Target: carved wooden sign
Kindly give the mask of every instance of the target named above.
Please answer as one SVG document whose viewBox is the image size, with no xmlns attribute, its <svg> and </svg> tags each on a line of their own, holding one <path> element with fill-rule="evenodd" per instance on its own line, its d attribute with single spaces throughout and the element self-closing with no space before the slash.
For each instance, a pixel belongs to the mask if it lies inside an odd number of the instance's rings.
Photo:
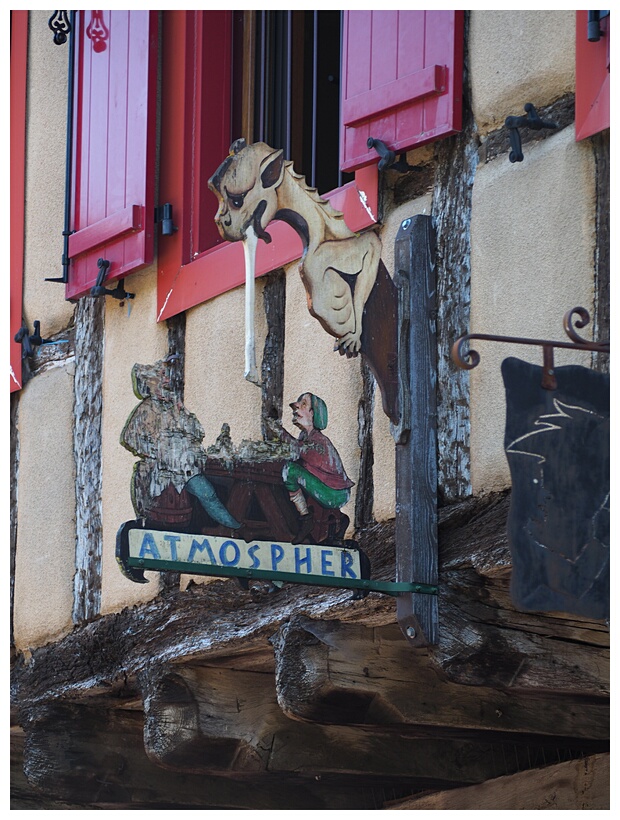
<svg viewBox="0 0 620 820">
<path fill-rule="evenodd" d="M 208 183 L 220 202 L 215 221 L 224 240 L 243 242 L 246 268 L 246 379 L 259 384 L 254 337 L 254 260 L 258 241 L 272 241 L 266 229 L 272 220 L 283 220 L 297 232 L 304 246 L 298 269 L 306 291 L 309 312 L 335 340 L 334 350 L 350 359 L 362 355 L 377 380 L 396 445 L 396 581 L 371 581 L 368 559 L 346 535 L 350 521 L 341 510 L 349 500 L 353 484 L 331 439 L 324 433 L 329 415 L 324 400 L 310 392 L 303 393 L 290 404 L 298 437 L 287 432 L 279 419 L 263 418 L 265 441 L 233 445 L 227 423 L 212 448 L 202 448 L 203 431 L 198 419 L 184 408 L 180 395 L 173 395 L 161 361 L 150 369 L 136 364 L 133 387 L 140 401 L 124 428 L 120 443 L 141 459 L 135 466 L 132 490 L 136 520 L 122 525 L 117 535 L 117 558 L 124 574 L 133 581 L 145 583 L 144 569 L 238 577 L 245 589 L 252 577 L 355 588 L 360 598 L 373 589 L 397 597 L 397 618 L 405 636 L 415 647 L 437 642 L 437 489 L 435 433 L 435 325 L 434 240 L 430 217 L 416 216 L 404 221 L 397 237 L 394 281 L 381 260 L 381 240 L 373 230 L 358 235 L 348 228 L 342 216 L 285 161 L 282 150 L 238 140 Z"/>
<path fill-rule="evenodd" d="M 324 545 L 295 545 L 283 542 L 236 539 L 225 537 L 147 529 L 135 525 L 124 529 L 121 538 L 127 542 L 121 545 L 121 555 L 123 568 L 132 580 L 144 581 L 143 570 L 174 570 L 186 573 L 221 576 L 234 575 L 238 577 L 310 583 L 321 583 L 331 579 L 360 581 L 363 577 L 359 550 Z"/>
<path fill-rule="evenodd" d="M 580 366 L 555 367 L 556 390 L 542 388 L 543 368 L 509 357 L 502 365 L 507 405 L 505 450 L 511 472 L 512 492 L 508 531 L 513 564 L 511 594 L 517 607 L 532 611 L 560 611 L 596 619 L 609 618 L 610 496 L 609 409 L 610 405 L 609 376 Z"/>
<path fill-rule="evenodd" d="M 294 172 L 292 162 L 285 160 L 281 149 L 275 150 L 263 143 L 248 144 L 242 138 L 233 143 L 228 156 L 209 180 L 209 186 L 218 198 L 219 206 L 215 220 L 222 237 L 228 241 L 244 241 L 246 263 L 246 378 L 258 382 L 253 340 L 254 255 L 258 238 L 270 243 L 267 227 L 274 218 L 288 223 L 302 239 L 303 251 L 298 270 L 306 291 L 309 311 L 336 340 L 334 348 L 347 357 L 364 355 L 381 388 L 384 410 L 393 423 L 398 423 L 397 341 L 396 336 L 397 299 L 394 285 L 381 259 L 381 241 L 373 231 L 357 234 L 347 227 L 343 216 L 306 184 L 304 177 Z"/>
<path fill-rule="evenodd" d="M 244 442 L 236 449 L 226 423 L 214 445 L 205 450 L 202 445 L 204 431 L 195 415 L 187 411 L 173 389 L 165 360 L 151 366 L 135 365 L 132 374 L 134 392 L 141 401 L 128 418 L 120 442 L 139 458 L 133 472 L 132 495 L 137 520 L 124 523 L 118 531 L 116 555 L 122 572 L 132 581 L 145 584 L 144 569 L 224 576 L 233 575 L 243 579 L 262 578 L 352 587 L 365 593 L 367 585 L 359 582 L 370 577 L 369 562 L 353 540 L 344 538 L 350 519 L 340 511 L 348 500 L 353 483 L 346 474 L 336 447 L 323 431 L 328 423 L 328 408 L 320 397 L 306 392 L 291 404 L 294 425 L 301 431 L 297 439 L 272 419 L 272 440 L 265 442 Z"/>
</svg>

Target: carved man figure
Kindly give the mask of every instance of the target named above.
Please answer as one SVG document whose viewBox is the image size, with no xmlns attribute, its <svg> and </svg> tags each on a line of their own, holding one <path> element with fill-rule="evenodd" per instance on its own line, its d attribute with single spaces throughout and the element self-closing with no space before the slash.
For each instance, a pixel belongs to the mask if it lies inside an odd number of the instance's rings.
<svg viewBox="0 0 620 820">
<path fill-rule="evenodd" d="M 197 417 L 188 411 L 175 393 L 169 373 L 169 360 L 163 360 L 151 365 L 135 364 L 132 370 L 133 393 L 141 400 L 129 417 L 120 436 L 121 445 L 140 458 L 134 468 L 131 488 L 133 505 L 138 518 L 186 524 L 191 516 L 191 502 L 187 494 L 195 497 L 206 512 L 217 522 L 230 529 L 238 529 L 242 526 L 228 511 L 219 499 L 211 483 L 202 473 L 206 456 L 202 443 L 204 431 Z"/>
<path fill-rule="evenodd" d="M 308 509 L 304 491 L 322 506 L 329 509 L 339 509 L 348 502 L 353 482 L 348 478 L 339 455 L 334 445 L 322 431 L 327 425 L 328 417 L 326 404 L 321 398 L 309 392 L 303 394 L 289 406 L 293 409 L 293 424 L 302 431 L 297 439 L 279 425 L 274 425 L 274 430 L 280 438 L 290 443 L 299 454 L 298 460 L 287 462 L 283 470 L 283 479 L 291 499 L 300 515 L 300 524 L 298 532 L 292 543 L 301 543 L 312 531 L 314 523 L 313 515 Z"/>
</svg>

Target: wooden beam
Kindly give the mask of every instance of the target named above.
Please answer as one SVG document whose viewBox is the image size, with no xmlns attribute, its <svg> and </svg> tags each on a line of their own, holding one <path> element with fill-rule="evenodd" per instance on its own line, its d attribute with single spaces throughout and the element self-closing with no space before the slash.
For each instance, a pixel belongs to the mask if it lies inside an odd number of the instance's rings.
<svg viewBox="0 0 620 820">
<path fill-rule="evenodd" d="M 411 734 L 381 731 L 370 725 L 376 715 L 363 727 L 341 725 L 323 726 L 289 718 L 280 708 L 272 674 L 193 666 L 185 667 L 149 685 L 145 694 L 145 746 L 149 759 L 168 769 L 195 773 L 241 775 L 279 772 L 283 777 L 298 774 L 313 776 L 340 775 L 398 779 L 418 788 L 426 788 L 431 783 L 453 784 L 479 782 L 501 771 L 514 771 L 524 767 L 534 750 L 509 743 L 507 755 L 505 743 L 471 737 L 467 739 L 436 736 L 431 732 Z M 330 702 L 345 723 L 357 705 L 356 692 L 342 692 Z M 379 702 L 376 717 L 383 718 Z M 361 693 L 359 700 L 373 701 Z"/>
<path fill-rule="evenodd" d="M 323 779 L 315 775 L 292 774 L 290 778 L 263 772 L 256 777 L 235 778 L 197 774 L 191 766 L 180 772 L 161 767 L 147 756 L 143 742 L 143 714 L 130 709 L 113 708 L 101 702 L 90 701 L 81 703 L 48 705 L 32 714 L 26 723 L 26 740 L 14 754 L 16 796 L 27 803 L 15 808 L 168 809 L 355 809 L 374 809 L 383 802 L 385 794 L 396 793 L 402 797 L 413 790 L 398 783 L 389 791 L 349 778 Z M 20 770 L 22 749 L 24 775 Z"/>
<path fill-rule="evenodd" d="M 84 298 L 78 301 L 75 310 L 75 412 L 73 445 L 76 473 L 76 536 L 73 619 L 75 625 L 94 618 L 100 614 L 103 536 L 102 530 L 102 409 L 105 299 Z"/>
<path fill-rule="evenodd" d="M 328 724 L 352 724 L 415 729 L 438 736 L 472 737 L 476 733 L 505 740 L 530 736 L 529 743 L 545 744 L 545 735 L 552 745 L 560 738 L 571 739 L 605 739 L 609 737 L 609 705 L 606 698 L 598 700 L 577 696 L 495 689 L 487 685 L 470 686 L 453 682 L 442 675 L 429 652 L 411 650 L 395 626 L 368 628 L 332 621 L 315 621 L 303 616 L 297 616 L 284 625 L 274 639 L 277 697 L 282 710 L 292 718 Z"/>
<path fill-rule="evenodd" d="M 384 806 L 384 809 L 392 810 L 610 810 L 610 759 L 608 754 L 591 756 L 495 779 L 478 785 L 411 798 Z"/>
<path fill-rule="evenodd" d="M 396 580 L 436 585 L 438 580 L 437 503 L 436 315 L 435 242 L 431 217 L 417 215 L 402 222 L 395 241 L 395 282 L 398 288 L 398 355 L 400 420 L 397 428 L 393 429 L 396 445 Z M 397 600 L 397 616 L 404 634 L 413 646 L 434 645 L 438 639 L 438 608 L 436 595 L 409 593 L 400 595 Z"/>
<path fill-rule="evenodd" d="M 114 693 L 151 667 L 174 660 L 179 665 L 201 659 L 211 665 L 269 670 L 274 668 L 274 651 L 268 639 L 301 610 L 314 621 L 328 619 L 372 628 L 395 623 L 394 599 L 373 593 L 361 601 L 352 601 L 350 592 L 288 585 L 276 593 L 247 594 L 233 581 L 215 581 L 208 585 L 191 585 L 189 590 L 163 594 L 152 601 L 105 616 L 78 628 L 60 641 L 32 650 L 31 663 L 18 656 L 11 671 L 13 702 L 22 706 L 56 698 L 77 697 L 102 687 Z M 486 687 L 514 695 L 519 691 L 551 700 L 551 692 L 604 704 L 609 694 L 609 627 L 605 623 L 574 618 L 560 613 L 519 613 L 512 606 L 509 593 L 510 557 L 504 530 L 510 494 L 499 494 L 481 499 L 470 499 L 440 510 L 440 583 L 442 626 L 439 645 L 428 650 L 429 662 L 441 678 L 472 687 Z M 394 579 L 394 521 L 375 525 L 360 535 L 360 547 L 370 556 L 375 579 Z"/>
</svg>

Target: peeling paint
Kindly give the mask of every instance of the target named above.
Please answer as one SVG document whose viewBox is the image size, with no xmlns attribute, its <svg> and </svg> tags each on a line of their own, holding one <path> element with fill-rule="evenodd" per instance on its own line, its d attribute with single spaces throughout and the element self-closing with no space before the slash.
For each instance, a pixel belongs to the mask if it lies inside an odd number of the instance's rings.
<svg viewBox="0 0 620 820">
<path fill-rule="evenodd" d="M 10 376 L 17 386 L 19 388 L 23 387 L 16 377 L 13 369 L 10 365 Z"/>
<path fill-rule="evenodd" d="M 157 322 L 161 321 L 162 314 L 163 314 L 166 308 L 168 302 L 172 294 L 173 290 L 173 288 L 171 288 L 166 296 L 162 307 L 159 313 L 157 318 Z"/>
<path fill-rule="evenodd" d="M 362 205 L 365 209 L 369 215 L 373 222 L 378 222 L 377 217 L 373 213 L 371 209 L 368 205 L 368 197 L 365 191 L 363 191 L 358 188 L 357 190 L 360 201 Z"/>
</svg>

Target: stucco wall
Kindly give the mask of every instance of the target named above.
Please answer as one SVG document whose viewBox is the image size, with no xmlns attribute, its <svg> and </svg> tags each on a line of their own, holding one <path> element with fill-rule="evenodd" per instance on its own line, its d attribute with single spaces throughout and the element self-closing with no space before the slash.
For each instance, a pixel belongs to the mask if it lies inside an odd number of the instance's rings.
<svg viewBox="0 0 620 820">
<path fill-rule="evenodd" d="M 159 592 L 159 573 L 146 573 L 151 583 L 142 585 L 128 580 L 120 572 L 115 559 L 115 539 L 120 524 L 135 517 L 130 491 L 133 467 L 137 459 L 120 444 L 120 435 L 129 416 L 139 402 L 132 390 L 131 370 L 135 363 L 151 364 L 165 357 L 168 351 L 166 323 L 156 323 L 156 279 L 154 266 L 132 275 L 126 282 L 126 288 L 135 294 L 135 299 L 127 300 L 123 306 L 115 300 L 109 299 L 106 304 L 105 321 L 105 344 L 103 382 L 102 456 L 102 515 L 103 537 L 101 608 L 103 614 L 149 599 Z"/>
<path fill-rule="evenodd" d="M 575 10 L 531 10 L 518 12 L 507 10 L 475 10 L 470 12 L 469 56 L 473 114 L 479 132 L 483 134 L 502 125 L 508 116 L 524 115 L 523 106 L 530 101 L 537 109 L 574 90 L 575 78 Z"/>
<path fill-rule="evenodd" d="M 19 469 L 17 487 L 18 507 L 15 575 L 14 638 L 17 649 L 40 645 L 57 638 L 72 629 L 73 581 L 75 570 L 75 470 L 73 454 L 73 387 L 74 365 L 70 363 L 50 369 L 31 380 L 21 392 L 19 410 Z"/>
<path fill-rule="evenodd" d="M 65 288 L 63 284 L 46 282 L 47 277 L 62 277 L 62 270 L 66 142 L 68 45 L 55 45 L 47 22 L 52 12 L 30 11 L 29 24 L 27 102 L 26 183 L 26 202 L 24 280 L 23 288 L 24 316 L 31 331 L 35 320 L 41 321 L 41 334 L 46 338 L 66 327 L 73 313 L 73 305 L 64 299 Z"/>
<path fill-rule="evenodd" d="M 186 325 L 185 406 L 197 415 L 205 431 L 204 447 L 213 444 L 220 432 L 223 423 L 229 423 L 232 440 L 237 446 L 242 439 L 261 440 L 261 388 L 244 379 L 245 321 L 245 290 L 242 286 L 188 311 Z M 256 360 L 260 372 L 266 329 L 266 322 L 263 306 L 263 282 L 256 280 L 255 316 Z"/>
<path fill-rule="evenodd" d="M 505 155 L 477 168 L 473 191 L 471 232 L 472 252 L 472 278 L 471 332 L 568 341 L 561 324 L 565 311 L 581 305 L 592 313 L 593 292 L 592 265 L 595 238 L 594 213 L 595 177 L 594 158 L 589 144 L 574 142 L 574 129 L 570 127 L 540 143 L 527 145 L 523 163 L 511 164 Z M 509 473 L 503 449 L 505 414 L 504 390 L 499 368 L 502 360 L 509 354 L 542 365 L 542 352 L 539 348 L 508 346 L 482 341 L 474 344 L 481 357 L 480 365 L 471 372 L 471 428 L 472 484 L 474 493 L 500 489 L 509 485 Z M 556 365 L 573 363 L 589 365 L 588 354 L 557 350 L 555 356 Z"/>
</svg>

